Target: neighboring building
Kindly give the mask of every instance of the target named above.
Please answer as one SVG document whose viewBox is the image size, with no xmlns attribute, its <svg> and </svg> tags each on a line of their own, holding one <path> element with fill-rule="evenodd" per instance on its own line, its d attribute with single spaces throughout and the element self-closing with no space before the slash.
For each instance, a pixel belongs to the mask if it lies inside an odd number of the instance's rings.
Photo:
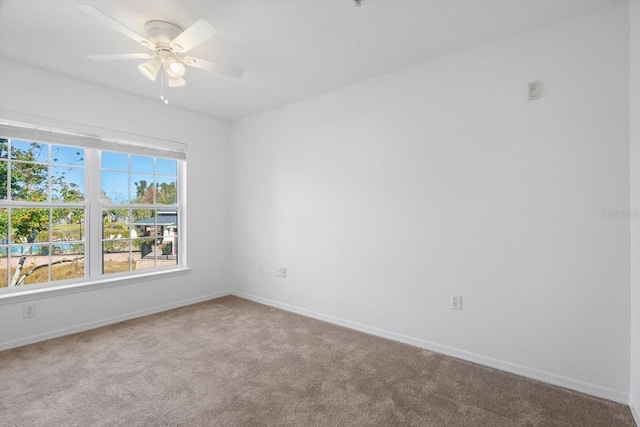
<svg viewBox="0 0 640 427">
<path fill-rule="evenodd" d="M 143 244 L 141 248 L 141 257 L 155 257 L 156 248 L 159 250 L 157 255 L 175 256 L 177 254 L 178 220 L 176 211 L 157 211 L 158 216 L 133 221 L 132 237 L 154 237 L 154 244 Z"/>
</svg>

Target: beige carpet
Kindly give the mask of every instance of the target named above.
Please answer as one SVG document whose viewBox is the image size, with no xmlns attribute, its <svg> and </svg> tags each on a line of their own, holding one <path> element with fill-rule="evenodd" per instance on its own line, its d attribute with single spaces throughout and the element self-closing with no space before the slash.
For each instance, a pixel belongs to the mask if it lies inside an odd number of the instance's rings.
<svg viewBox="0 0 640 427">
<path fill-rule="evenodd" d="M 0 426 L 412 426 L 634 426 L 628 407 L 576 393 L 395 342 L 346 329 L 234 297 L 227 297 L 37 344 L 0 352 Z"/>
</svg>

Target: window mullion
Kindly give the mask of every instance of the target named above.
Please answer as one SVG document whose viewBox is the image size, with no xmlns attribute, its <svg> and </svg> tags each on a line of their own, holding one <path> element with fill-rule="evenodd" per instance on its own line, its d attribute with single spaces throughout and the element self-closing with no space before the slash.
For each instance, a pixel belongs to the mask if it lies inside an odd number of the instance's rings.
<svg viewBox="0 0 640 427">
<path fill-rule="evenodd" d="M 85 182 L 88 189 L 86 197 L 88 197 L 88 224 L 85 225 L 87 231 L 85 252 L 89 260 L 88 266 L 89 270 L 89 276 L 93 279 L 99 279 L 102 272 L 102 220 L 100 198 L 101 193 L 100 172 L 100 159 L 98 150 L 92 149 L 86 149 L 86 155 Z"/>
<path fill-rule="evenodd" d="M 184 261 L 187 260 L 187 249 L 186 240 L 187 232 L 186 209 L 187 179 L 186 162 L 178 162 L 177 167 L 177 172 L 178 176 L 177 180 L 178 190 L 177 208 L 179 221 L 178 226 L 179 233 L 178 236 L 178 243 L 181 248 L 180 251 L 180 258 L 179 263 L 184 265 Z"/>
</svg>

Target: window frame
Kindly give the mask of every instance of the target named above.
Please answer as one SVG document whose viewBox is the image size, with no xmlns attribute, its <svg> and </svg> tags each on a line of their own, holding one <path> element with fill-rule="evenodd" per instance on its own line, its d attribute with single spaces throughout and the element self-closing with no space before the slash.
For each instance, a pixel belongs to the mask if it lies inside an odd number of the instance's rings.
<svg viewBox="0 0 640 427">
<path fill-rule="evenodd" d="M 159 211 L 163 210 L 176 212 L 178 223 L 178 230 L 181 230 L 180 226 L 184 211 L 182 202 L 184 197 L 180 184 L 183 172 L 184 162 L 177 161 L 176 180 L 177 199 L 175 204 L 141 203 L 116 203 L 103 201 L 101 197 L 102 186 L 100 186 L 97 212 L 94 219 L 100 223 L 100 237 L 99 241 L 101 257 L 99 258 L 101 271 L 103 267 L 103 243 L 109 239 L 104 239 L 102 227 L 103 225 L 103 219 L 102 212 L 106 209 L 121 210 L 144 210 L 146 209 Z M 173 269 L 181 265 L 182 255 L 182 232 L 178 232 L 178 241 L 177 245 L 180 251 L 177 255 L 176 265 L 160 267 L 156 266 L 153 269 L 141 270 L 134 274 L 142 274 L 146 271 L 159 271 Z M 127 272 L 106 274 L 102 271 L 102 276 L 126 277 L 134 273 L 134 269 Z M 97 162 L 101 170 L 100 175 L 100 183 L 102 174 L 101 161 L 102 152 L 110 150 L 100 150 L 98 153 L 98 158 Z M 127 172 L 130 179 L 133 171 L 132 170 L 129 168 Z M 154 171 L 153 177 L 168 175 L 158 174 Z M 131 178 L 128 182 L 129 188 L 131 185 Z M 156 161 L 159 157 L 154 158 Z M 129 238 L 130 241 L 134 239 Z"/>
<path fill-rule="evenodd" d="M 85 272 L 83 277 L 18 286 L 0 288 L 0 298 L 42 291 L 62 290 L 102 284 L 127 283 L 133 280 L 173 274 L 189 269 L 187 265 L 186 224 L 186 145 L 178 142 L 131 135 L 132 139 L 114 138 L 109 136 L 97 137 L 92 134 L 85 134 L 66 129 L 62 130 L 0 119 L 0 137 L 10 139 L 54 145 L 64 145 L 84 149 L 84 198 L 83 202 L 65 203 L 51 201 L 51 194 L 47 202 L 10 201 L 10 194 L 0 201 L 0 208 L 14 209 L 24 207 L 58 208 L 71 206 L 85 209 L 85 219 L 84 230 Z M 121 209 L 165 209 L 177 212 L 177 243 L 179 250 L 175 264 L 119 273 L 103 273 L 103 232 L 102 211 L 105 206 Z M 177 160 L 176 185 L 177 199 L 175 204 L 122 204 L 106 203 L 101 200 L 101 186 L 102 171 L 100 159 L 103 151 L 114 151 L 130 154 Z M 52 175 L 49 171 L 49 190 L 51 190 Z M 11 183 L 7 179 L 7 189 L 10 193 Z M 53 220 L 50 215 L 49 222 L 51 231 Z M 7 166 L 11 165 L 11 159 L 7 157 Z M 45 244 L 53 244 L 50 238 Z M 136 140 L 144 140 L 144 142 L 133 142 Z M 53 164 L 50 158 L 48 165 Z"/>
</svg>

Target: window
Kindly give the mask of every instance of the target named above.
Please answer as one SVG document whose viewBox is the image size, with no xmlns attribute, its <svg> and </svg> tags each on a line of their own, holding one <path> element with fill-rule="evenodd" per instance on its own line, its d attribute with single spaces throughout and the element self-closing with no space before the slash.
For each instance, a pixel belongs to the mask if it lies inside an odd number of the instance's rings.
<svg viewBox="0 0 640 427">
<path fill-rule="evenodd" d="M 0 212 L 0 287 L 14 286 L 85 277 L 84 253 L 85 249 L 83 228 L 86 209 L 84 198 L 84 150 L 80 148 L 2 138 L 0 142 L 0 199 L 3 203 Z"/>
<path fill-rule="evenodd" d="M 0 293 L 77 282 L 94 282 L 109 277 L 129 276 L 151 271 L 173 269 L 183 265 L 180 227 L 184 201 L 180 188 L 184 166 L 184 152 L 162 147 L 152 147 L 79 135 L 67 132 L 49 131 L 0 122 Z"/>
<path fill-rule="evenodd" d="M 162 266 L 176 265 L 178 257 L 178 209 L 175 209 L 178 200 L 177 185 L 177 160 L 105 151 L 101 152 L 101 209 L 103 221 L 102 248 L 103 274 L 137 270 L 151 269 Z"/>
</svg>

